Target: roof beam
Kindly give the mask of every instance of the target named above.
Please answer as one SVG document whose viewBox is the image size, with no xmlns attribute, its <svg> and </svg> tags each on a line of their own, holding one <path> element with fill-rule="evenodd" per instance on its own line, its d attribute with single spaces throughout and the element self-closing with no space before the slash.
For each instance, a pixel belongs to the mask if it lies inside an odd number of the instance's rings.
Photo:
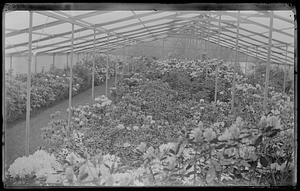
<svg viewBox="0 0 300 191">
<path fill-rule="evenodd" d="M 62 41 L 45 45 L 40 46 L 35 48 L 33 48 L 33 50 L 45 48 L 50 47 L 56 46 L 60 44 L 68 43 L 70 41 L 68 40 L 64 40 L 66 41 Z M 120 33 L 119 34 L 125 35 L 127 36 L 125 37 L 130 37 L 132 35 L 138 34 L 137 30 L 138 31 L 144 30 L 142 27 L 141 29 L 137 29 Z M 90 35 L 83 36 L 76 38 L 74 38 L 74 41 L 80 40 L 88 37 L 92 37 L 94 35 L 92 34 Z M 161 26 L 166 24 L 164 23 L 165 24 L 160 24 L 149 27 L 149 29 L 155 28 L 155 30 L 164 28 L 166 27 L 161 27 L 157 28 L 155 27 Z M 84 44 L 88 42 L 93 42 L 93 39 L 83 42 L 79 43 L 76 44 Z M 21 54 L 27 52 L 27 50 L 22 50 L 24 51 L 15 52 Z M 106 39 L 106 37 L 102 37 L 97 39 L 98 41 L 104 39 Z M 137 33 L 129 34 L 131 35 L 126 35 L 128 33 L 132 33 L 130 32 L 135 32 Z M 96 33 L 96 35 L 101 34 L 103 33 Z M 67 45 L 63 47 L 67 47 L 70 45 Z"/>
<path fill-rule="evenodd" d="M 262 35 L 262 33 L 259 33 L 252 31 L 245 29 L 247 28 L 241 27 L 239 28 L 245 31 L 259 36 L 267 39 L 269 37 Z M 227 20 L 221 20 L 221 22 L 228 25 L 232 27 L 237 27 L 232 23 L 236 23 L 236 21 L 230 21 L 230 22 Z M 202 21 L 202 19 L 198 19 L 186 18 L 183 19 L 179 18 L 178 20 L 185 20 L 198 21 Z M 276 39 L 272 39 L 272 40 L 277 42 L 280 43 L 284 44 L 287 43 Z M 212 21 L 218 22 L 218 19 L 211 18 L 211 22 Z M 250 37 L 244 35 L 245 38 Z M 210 23 L 212 25 L 217 26 L 217 25 Z M 262 25 L 266 28 L 268 26 Z M 223 25 L 222 28 L 225 28 Z M 292 36 L 293 38 L 293 35 L 289 35 Z M 175 19 L 176 21 L 177 19 L 177 18 Z M 260 42 L 264 43 L 261 41 L 260 41 Z M 268 32 L 263 32 L 266 33 Z M 277 30 L 279 30 L 278 28 Z M 282 30 L 281 28 L 280 30 Z M 232 30 L 231 32 L 233 32 Z"/>
<path fill-rule="evenodd" d="M 158 35 L 154 38 L 157 38 L 155 40 L 163 39 L 168 37 L 169 36 L 163 37 L 162 37 L 159 35 Z M 141 44 L 143 44 L 145 42 L 144 41 L 134 44 L 135 46 Z M 118 49 L 121 48 L 129 46 L 129 47 L 134 45 L 126 45 L 124 46 L 118 47 Z M 88 52 L 86 53 L 93 51 L 90 49 L 87 50 L 82 52 Z M 116 48 L 112 49 L 115 50 L 115 49 Z M 161 34 L 164 35 L 166 34 Z M 147 39 L 149 38 L 144 38 Z"/>
<path fill-rule="evenodd" d="M 155 35 L 156 33 L 160 34 L 157 36 L 163 35 L 160 33 L 168 31 L 168 28 L 166 31 L 162 31 L 156 32 L 152 34 Z M 137 38 L 135 37 L 140 37 L 149 36 L 149 34 L 144 34 L 146 35 L 141 35 L 134 37 Z M 94 48 L 91 46 L 90 48 L 86 48 L 80 49 L 80 51 Z M 95 48 L 102 48 L 102 45 L 98 46 Z M 149 38 L 144 38 L 147 39 Z"/>
<path fill-rule="evenodd" d="M 252 38 L 246 35 L 241 34 L 239 35 L 248 39 L 250 39 L 257 42 L 265 45 L 268 46 L 268 44 L 262 41 L 258 40 L 254 38 Z M 235 32 L 228 29 L 222 27 L 223 30 L 230 32 L 234 34 L 235 34 Z M 248 43 L 253 45 L 257 45 L 250 42 L 244 41 L 246 40 L 239 39 L 240 41 Z M 231 35 L 227 35 L 223 33 L 221 34 L 227 36 L 234 38 L 235 37 L 229 36 Z M 273 47 L 276 48 L 284 52 L 280 47 Z M 246 31 L 249 31 L 241 27 L 239 28 Z M 218 25 L 216 25 L 211 23 L 211 25 L 216 26 Z M 288 52 L 292 54 L 294 53 L 290 51 L 289 51 Z M 280 41 L 279 41 L 279 43 L 284 43 Z M 277 40 L 271 39 L 275 41 Z M 271 51 L 274 52 L 274 50 Z"/>
<path fill-rule="evenodd" d="M 284 21 L 293 25 L 294 25 L 294 22 L 290 20 L 279 15 L 274 14 L 274 18 Z M 262 12 L 265 16 L 266 18 L 266 16 L 269 17 L 270 17 L 270 13 L 265 11 L 263 12 Z M 274 13 L 276 13 L 275 11 Z"/>
<path fill-rule="evenodd" d="M 259 33 L 252 31 L 248 30 L 243 27 L 241 29 L 245 31 L 253 34 L 267 39 L 267 37 L 263 35 L 261 34 L 263 33 Z M 272 39 L 272 41 L 274 41 L 278 43 L 285 44 L 286 44 L 286 42 L 275 39 Z M 249 39 L 250 35 L 242 35 L 247 38 L 248 37 Z M 226 23 L 226 24 L 231 25 L 233 24 Z M 233 32 L 232 30 L 231 32 Z M 260 42 L 262 42 L 261 40 Z M 266 42 L 265 44 L 267 44 Z"/>
<path fill-rule="evenodd" d="M 145 34 L 143 35 L 139 35 L 139 38 L 143 37 L 142 38 L 143 40 L 146 39 L 150 38 L 145 36 L 149 36 L 149 34 Z M 156 36 L 158 36 L 162 35 L 163 32 L 167 32 L 165 31 L 159 31 L 161 32 L 153 33 L 154 37 L 156 34 L 160 34 Z M 94 47 L 90 47 L 86 48 L 86 46 L 82 46 L 85 47 L 79 50 L 85 50 L 93 48 Z M 99 45 L 95 48 L 100 48 L 104 45 L 102 43 L 101 45 Z M 109 44 L 111 43 L 107 43 L 105 44 Z M 142 41 L 139 42 L 142 43 Z M 153 38 L 152 36 L 151 38 Z M 112 44 L 114 44 L 113 42 Z"/>
<path fill-rule="evenodd" d="M 137 14 L 133 11 L 131 11 L 135 17 L 137 19 L 138 19 L 140 24 L 142 24 L 145 29 L 151 34 L 151 33 L 148 28 L 148 26 L 147 28 L 143 22 L 142 22 L 141 18 L 137 17 Z"/>
<path fill-rule="evenodd" d="M 40 42 L 46 40 L 48 40 L 52 38 L 57 38 L 62 36 L 71 34 L 73 32 L 64 32 L 66 33 L 62 33 L 54 35 L 51 37 L 46 37 L 46 38 L 33 41 L 33 43 Z M 134 27 L 135 26 L 140 25 L 140 23 L 135 23 L 131 24 L 107 30 L 108 32 L 112 32 L 116 30 L 122 29 L 130 27 Z M 19 44 L 6 47 L 6 49 L 19 47 L 20 46 L 27 46 L 27 43 L 21 43 Z M 162 18 L 157 18 L 153 19 L 150 19 L 146 21 L 143 21 L 144 24 L 153 22 L 161 20 Z M 88 29 L 82 28 L 74 31 L 74 33 L 81 32 L 86 30 Z M 92 34 L 90 35 L 82 36 L 82 38 L 80 36 L 80 39 L 86 38 L 91 37 L 94 35 Z M 163 18 L 163 19 L 172 18 L 174 17 L 174 15 L 170 15 Z M 170 21 L 162 24 L 166 24 L 174 22 L 175 21 Z M 101 26 L 101 24 L 97 24 L 94 26 Z M 102 33 L 97 33 L 96 35 L 100 34 L 104 34 Z M 67 41 L 62 41 L 62 43 L 65 43 Z M 77 39 L 79 38 L 75 39 L 73 40 L 79 40 Z M 80 16 L 79 14 L 78 18 Z M 184 13 L 187 14 L 189 13 Z M 183 15 L 185 14 L 180 14 Z M 154 25 L 157 26 L 159 25 Z M 134 31 L 133 29 L 132 31 Z"/>
<path fill-rule="evenodd" d="M 241 20 L 246 21 L 250 24 L 252 24 L 263 27 L 264 28 L 269 29 L 269 26 L 261 24 L 257 22 L 250 20 L 246 18 L 241 18 Z M 281 31 L 275 28 L 273 28 L 273 31 L 283 34 L 290 37 L 294 38 L 294 35 L 292 35 L 286 32 Z M 228 15 L 229 16 L 234 17 L 236 16 L 232 13 L 226 12 L 224 12 L 224 15 Z M 267 16 L 266 18 L 268 18 Z"/>
<path fill-rule="evenodd" d="M 32 31 L 34 31 L 50 27 L 65 23 L 65 21 L 59 20 L 57 21 L 55 21 L 32 27 Z M 99 15 L 99 11 L 96 11 L 92 12 L 80 15 L 73 17 L 75 19 L 81 19 L 94 16 L 97 15 Z M 5 35 L 5 37 L 9 37 L 17 35 L 24 33 L 28 33 L 29 31 L 29 29 L 27 28 L 25 29 L 24 29 L 12 32 Z M 106 12 L 101 12 L 101 14 L 104 14 L 110 11 L 104 11 Z M 70 34 L 72 33 L 71 31 Z"/>
<path fill-rule="evenodd" d="M 225 34 L 222 34 L 222 35 L 230 37 L 232 40 L 235 39 L 235 38 Z M 273 55 L 271 56 L 281 59 L 283 59 L 275 55 Z M 250 44 L 248 42 L 241 40 L 239 41 L 246 42 L 246 44 Z M 226 40 L 224 39 L 229 40 L 231 39 L 225 39 L 227 38 L 222 37 L 223 40 Z M 275 51 L 271 51 L 274 53 L 281 54 Z M 248 47 L 250 46 L 244 45 L 242 45 Z M 205 27 L 200 27 L 203 28 Z M 205 33 L 207 33 L 206 31 Z M 290 62 L 292 62 L 291 60 Z"/>
<path fill-rule="evenodd" d="M 239 39 L 239 41 L 244 42 L 247 44 L 250 44 L 255 46 L 264 47 L 264 46 L 255 45 L 255 44 L 248 42 L 244 40 Z M 236 38 L 235 37 L 225 34 L 222 33 L 220 34 L 228 37 L 232 39 L 232 40 Z M 276 51 L 272 50 L 273 53 L 282 54 Z M 221 37 L 223 40 L 227 38 Z M 200 27 L 203 28 L 208 28 L 206 27 Z M 293 59 L 291 57 L 288 58 Z M 234 33 L 233 31 L 232 33 Z M 249 47 L 248 45 L 247 47 Z M 275 56 L 274 54 L 273 56 Z"/>
</svg>

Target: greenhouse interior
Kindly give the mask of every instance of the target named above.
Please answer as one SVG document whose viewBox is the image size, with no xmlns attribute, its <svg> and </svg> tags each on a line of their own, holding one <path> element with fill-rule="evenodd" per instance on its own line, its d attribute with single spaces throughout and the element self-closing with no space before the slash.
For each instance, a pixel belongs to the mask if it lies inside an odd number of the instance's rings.
<svg viewBox="0 0 300 191">
<path fill-rule="evenodd" d="M 292 8 L 261 10 L 191 10 L 129 9 L 123 10 L 97 9 L 92 7 L 88 10 L 28 10 L 8 9 L 3 11 L 3 88 L 2 100 L 3 132 L 3 182 L 6 187 L 81 186 L 246 186 L 292 186 L 296 185 L 297 163 L 295 116 L 295 82 L 297 49 L 295 12 Z"/>
</svg>

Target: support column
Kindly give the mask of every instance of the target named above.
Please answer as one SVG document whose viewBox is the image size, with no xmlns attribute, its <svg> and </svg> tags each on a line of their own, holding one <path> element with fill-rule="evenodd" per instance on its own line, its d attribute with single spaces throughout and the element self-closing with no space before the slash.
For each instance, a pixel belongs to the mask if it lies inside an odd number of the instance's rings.
<svg viewBox="0 0 300 191">
<path fill-rule="evenodd" d="M 118 63 L 115 62 L 115 87 L 117 87 L 117 81 L 118 67 Z"/>
<path fill-rule="evenodd" d="M 296 64 L 294 67 L 294 72 L 293 70 L 294 76 L 292 77 L 292 81 L 291 88 L 294 92 L 298 90 L 296 89 L 297 87 L 295 89 L 294 82 L 296 79 L 297 81 L 297 68 L 295 68 L 296 67 L 298 66 Z"/>
<path fill-rule="evenodd" d="M 237 30 L 236 43 L 235 47 L 236 51 L 234 66 L 234 73 L 233 78 L 232 93 L 231 108 L 231 112 L 234 118 L 235 118 L 235 107 L 233 106 L 235 106 L 234 102 L 235 104 L 235 91 L 236 81 L 237 65 L 239 63 L 238 59 L 239 61 L 238 53 L 239 37 L 239 33 L 240 17 L 240 11 L 238 11 L 237 16 Z"/>
<path fill-rule="evenodd" d="M 12 54 L 10 57 L 10 66 L 9 69 L 10 67 L 9 72 L 9 82 L 12 78 Z"/>
<path fill-rule="evenodd" d="M 93 61 L 92 76 L 92 103 L 94 103 L 95 99 L 95 93 L 94 89 L 95 83 L 95 64 L 96 60 L 94 59 L 91 61 Z M 95 46 L 96 32 L 95 27 L 94 29 L 94 33 L 93 46 L 94 57 L 95 59 L 96 52 Z"/>
<path fill-rule="evenodd" d="M 162 54 L 161 59 L 164 59 L 164 45 L 165 39 L 163 39 L 162 50 Z"/>
<path fill-rule="evenodd" d="M 258 59 L 257 55 L 258 51 L 258 46 L 256 46 L 256 56 L 255 57 L 256 59 L 254 72 L 254 76 L 256 76 L 256 71 Z"/>
<path fill-rule="evenodd" d="M 122 73 L 122 80 L 124 78 L 124 74 L 125 64 L 126 60 L 125 62 L 125 45 L 122 50 L 123 50 L 123 60 Z"/>
<path fill-rule="evenodd" d="M 35 60 L 35 73 L 37 73 L 37 52 L 34 56 Z"/>
<path fill-rule="evenodd" d="M 69 64 L 69 60 L 68 57 L 69 53 L 66 53 L 66 59 L 67 69 L 69 67 L 68 64 Z"/>
<path fill-rule="evenodd" d="M 248 63 L 248 48 L 247 46 L 246 53 L 246 58 L 245 67 L 245 71 L 244 72 L 246 76 L 246 74 Z"/>
<path fill-rule="evenodd" d="M 29 40 L 28 51 L 29 49 L 28 56 L 28 62 L 27 81 L 27 91 L 26 110 L 26 138 L 25 151 L 25 155 L 28 156 L 29 156 L 29 151 L 30 145 L 29 147 L 30 141 L 29 142 L 30 137 L 30 112 L 31 106 L 30 108 L 31 102 L 30 104 L 31 94 L 31 71 L 32 53 L 32 30 L 33 16 L 33 12 L 31 11 L 29 11 Z"/>
<path fill-rule="evenodd" d="M 55 67 L 55 53 L 53 53 L 53 70 Z"/>
<path fill-rule="evenodd" d="M 273 24 L 273 11 L 271 11 L 270 16 L 271 14 L 270 18 L 269 35 L 268 52 L 267 64 L 266 73 L 266 77 L 264 94 L 263 107 L 264 111 L 267 112 L 267 108 L 268 92 L 269 82 L 270 66 L 271 52 L 272 44 L 272 40 Z"/>
<path fill-rule="evenodd" d="M 207 44 L 208 42 L 206 49 L 206 51 L 207 49 L 206 54 L 207 59 L 209 54 L 210 48 L 210 40 L 211 26 L 211 13 L 209 12 L 208 27 L 208 32 L 207 33 L 208 37 Z"/>
<path fill-rule="evenodd" d="M 106 83 L 105 90 L 105 94 L 108 98 L 108 67 L 109 69 L 108 64 L 109 61 L 108 58 L 109 60 L 108 55 L 108 50 L 107 52 L 107 56 L 106 71 Z M 107 45 L 109 45 L 109 36 L 108 35 L 110 34 L 107 34 Z"/>
<path fill-rule="evenodd" d="M 218 84 L 218 78 L 219 66 L 219 62 L 217 62 L 216 69 L 215 84 L 215 90 L 214 101 L 216 107 L 217 98 Z M 221 13 L 218 14 L 220 14 L 219 17 L 218 26 L 219 30 L 218 33 L 218 41 L 219 57 L 221 54 L 220 38 L 221 28 Z M 221 59 L 220 57 L 219 59 Z"/>
<path fill-rule="evenodd" d="M 286 87 L 286 82 L 287 74 L 286 67 L 285 65 L 283 70 L 284 72 L 284 76 L 283 89 L 283 93 L 287 92 L 285 91 Z M 285 64 L 287 64 L 287 58 L 288 44 L 286 44 L 285 60 Z"/>
<path fill-rule="evenodd" d="M 68 110 L 69 108 L 68 117 L 68 127 L 70 130 L 71 120 L 71 116 L 72 110 L 71 112 L 72 102 L 72 86 L 73 72 L 72 70 L 73 66 L 73 62 L 74 46 L 74 24 L 72 24 L 72 31 L 71 48 L 71 58 L 70 69 L 69 86 L 69 101 Z"/>
</svg>

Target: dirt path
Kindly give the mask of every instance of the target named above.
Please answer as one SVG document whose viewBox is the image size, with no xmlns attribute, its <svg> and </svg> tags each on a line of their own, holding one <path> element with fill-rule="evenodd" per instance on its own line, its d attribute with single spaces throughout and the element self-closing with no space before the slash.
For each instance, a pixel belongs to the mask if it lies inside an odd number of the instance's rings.
<svg viewBox="0 0 300 191">
<path fill-rule="evenodd" d="M 51 114 L 57 111 L 62 111 L 63 116 L 67 119 L 67 114 L 66 110 L 68 107 L 68 98 L 56 104 L 51 107 L 47 108 L 31 118 L 30 135 L 30 146 L 29 144 L 31 154 L 41 146 L 42 141 L 41 132 L 41 128 L 46 126 L 50 119 Z M 5 144 L 7 144 L 7 153 L 3 156 L 5 156 L 5 165 L 10 164 L 18 157 L 25 155 L 25 120 L 24 120 L 12 125 L 8 125 L 6 133 L 6 137 Z M 74 106 L 83 105 L 91 102 L 91 89 L 89 89 L 77 95 L 72 98 L 72 105 Z M 95 87 L 95 97 L 105 94 L 105 84 Z M 108 87 L 112 86 L 114 82 L 114 78 L 111 78 L 108 82 Z"/>
</svg>

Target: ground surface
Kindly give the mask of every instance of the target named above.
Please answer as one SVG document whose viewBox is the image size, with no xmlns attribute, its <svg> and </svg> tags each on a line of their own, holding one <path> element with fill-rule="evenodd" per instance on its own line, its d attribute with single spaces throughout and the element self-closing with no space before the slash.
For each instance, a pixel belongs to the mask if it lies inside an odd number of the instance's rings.
<svg viewBox="0 0 300 191">
<path fill-rule="evenodd" d="M 67 118 L 68 99 L 61 101 L 50 107 L 45 109 L 31 117 L 30 124 L 30 155 L 35 151 L 41 146 L 42 142 L 41 132 L 41 128 L 46 126 L 50 119 L 51 114 L 57 111 L 62 111 L 61 113 L 63 117 Z M 6 136 L 5 143 L 7 146 L 6 152 L 4 153 L 6 168 L 17 158 L 21 156 L 25 155 L 25 131 L 26 121 L 22 120 L 15 123 L 8 124 L 5 135 Z M 72 105 L 74 106 L 83 105 L 91 102 L 91 89 L 89 89 L 77 95 L 72 98 Z M 95 97 L 102 95 L 105 95 L 105 82 L 103 85 L 95 87 Z M 111 87 L 114 83 L 114 78 L 111 78 L 108 82 L 108 87 Z"/>
</svg>

